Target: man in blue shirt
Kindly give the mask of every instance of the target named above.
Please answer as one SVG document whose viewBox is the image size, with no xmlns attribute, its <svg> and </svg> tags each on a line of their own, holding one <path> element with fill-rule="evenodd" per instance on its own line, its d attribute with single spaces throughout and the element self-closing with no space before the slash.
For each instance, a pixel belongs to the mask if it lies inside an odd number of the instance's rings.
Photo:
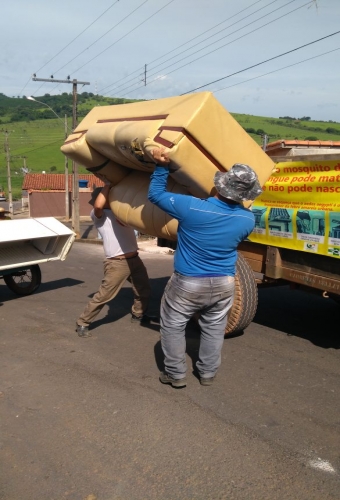
<svg viewBox="0 0 340 500">
<path fill-rule="evenodd" d="M 212 384 L 221 361 L 221 353 L 227 321 L 227 315 L 233 303 L 234 289 L 234 278 L 238 244 L 252 232 L 255 222 L 252 212 L 242 206 L 242 201 L 255 199 L 262 191 L 256 173 L 248 165 L 236 164 L 227 172 L 217 171 L 214 178 L 216 195 L 205 199 L 199 199 L 195 197 L 167 192 L 167 181 L 169 174 L 170 159 L 164 148 L 156 148 L 151 152 L 157 164 L 151 178 L 148 199 L 178 221 L 177 244 L 174 260 L 174 271 L 166 287 L 162 298 L 160 327 L 162 347 L 165 359 L 165 372 L 160 373 L 160 381 L 177 388 L 186 386 L 185 327 L 195 313 L 201 313 L 198 321 L 201 332 L 199 359 L 196 364 L 201 384 L 206 386 Z"/>
</svg>

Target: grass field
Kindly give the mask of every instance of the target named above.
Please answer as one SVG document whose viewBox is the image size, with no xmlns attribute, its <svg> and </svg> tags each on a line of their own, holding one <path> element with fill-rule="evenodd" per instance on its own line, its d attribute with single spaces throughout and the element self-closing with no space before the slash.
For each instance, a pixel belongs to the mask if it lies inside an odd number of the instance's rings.
<svg viewBox="0 0 340 500">
<path fill-rule="evenodd" d="M 21 197 L 21 188 L 24 175 L 20 169 L 25 165 L 33 173 L 49 172 L 64 173 L 65 158 L 60 149 L 65 137 L 63 120 L 53 119 L 43 119 L 26 122 L 13 122 L 6 124 L 2 124 L 2 131 L 5 139 L 5 129 L 8 133 L 8 143 L 10 150 L 10 160 L 12 191 L 14 199 Z M 309 120 L 284 119 L 263 117 L 241 114 L 232 114 L 236 120 L 259 145 L 262 141 L 261 133 L 267 134 L 270 142 L 282 139 L 297 139 L 302 140 L 311 139 L 340 141 L 340 124 L 331 122 L 317 122 Z M 6 155 L 2 154 L 0 164 L 0 185 L 7 193 L 7 176 Z M 86 104 L 88 109 L 89 104 L 98 105 L 98 102 L 89 100 Z M 79 167 L 79 173 L 88 173 L 84 167 Z M 71 129 L 71 117 L 67 126 Z"/>
<path fill-rule="evenodd" d="M 269 136 L 269 142 L 273 142 L 280 139 L 285 139 L 290 140 L 294 139 L 301 140 L 327 140 L 340 141 L 340 123 L 324 122 L 320 122 L 308 120 L 304 120 L 277 118 L 262 117 L 250 115 L 238 114 L 233 114 L 233 116 L 240 125 L 246 130 L 253 129 L 256 131 L 262 131 Z M 250 133 L 254 140 L 260 144 L 261 142 L 261 135 Z"/>
<path fill-rule="evenodd" d="M 12 191 L 13 198 L 20 198 L 24 175 L 20 169 L 25 166 L 33 173 L 49 172 L 59 173 L 63 173 L 65 168 L 65 156 L 61 153 L 60 148 L 65 139 L 64 124 L 57 119 L 50 119 L 48 120 L 36 120 L 29 123 L 23 122 L 10 123 L 7 128 L 8 134 L 8 142 L 10 150 L 10 160 Z M 0 185 L 7 191 L 7 173 L 6 158 L 3 154 L 0 165 Z M 88 173 L 84 167 L 79 167 L 79 173 Z M 69 170 L 71 174 L 71 162 L 69 162 Z M 71 119 L 68 124 L 71 131 Z"/>
</svg>

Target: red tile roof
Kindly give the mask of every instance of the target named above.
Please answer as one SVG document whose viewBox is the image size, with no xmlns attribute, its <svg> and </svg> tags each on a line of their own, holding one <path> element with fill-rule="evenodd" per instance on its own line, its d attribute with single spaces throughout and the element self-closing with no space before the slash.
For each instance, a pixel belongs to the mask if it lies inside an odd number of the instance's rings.
<svg viewBox="0 0 340 500">
<path fill-rule="evenodd" d="M 43 174 L 36 174 L 30 173 L 25 176 L 22 187 L 22 190 L 33 191 L 65 191 L 65 174 L 55 174 L 51 173 Z M 92 191 L 96 187 L 100 187 L 104 186 L 104 182 L 99 179 L 93 174 L 79 174 L 79 180 L 88 180 L 88 188 Z M 69 190 L 71 193 L 72 189 L 72 174 L 68 175 Z"/>
<path fill-rule="evenodd" d="M 272 142 L 267 144 L 266 149 L 267 150 L 286 148 L 302 147 L 307 148 L 305 147 L 322 148 L 340 148 L 340 141 L 322 141 L 318 140 L 314 141 L 302 140 L 277 140 L 279 141 Z"/>
</svg>

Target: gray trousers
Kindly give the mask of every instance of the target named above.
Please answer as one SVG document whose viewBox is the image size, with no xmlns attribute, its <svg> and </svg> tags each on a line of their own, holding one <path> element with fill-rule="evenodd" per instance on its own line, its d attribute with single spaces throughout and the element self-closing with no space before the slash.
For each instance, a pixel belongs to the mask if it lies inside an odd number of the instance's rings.
<svg viewBox="0 0 340 500">
<path fill-rule="evenodd" d="M 104 275 L 99 289 L 88 303 L 83 312 L 77 320 L 77 324 L 81 326 L 88 326 L 93 320 L 107 302 L 111 301 L 118 293 L 127 279 L 131 283 L 134 297 L 134 301 L 132 307 L 132 313 L 140 317 L 147 309 L 151 290 L 147 271 L 140 257 L 138 256 L 129 259 L 117 260 L 104 259 Z"/>
<path fill-rule="evenodd" d="M 181 275 L 175 272 L 167 283 L 162 299 L 160 321 L 161 342 L 164 355 L 165 371 L 176 379 L 183 378 L 186 374 L 187 369 L 185 351 L 186 351 L 185 330 L 187 324 L 194 314 L 200 312 L 199 324 L 201 332 L 199 359 L 196 365 L 201 378 L 209 378 L 214 376 L 221 362 L 221 351 L 223 344 L 228 312 L 232 305 L 234 294 L 234 278 L 229 276 L 213 277 L 190 277 Z"/>
</svg>

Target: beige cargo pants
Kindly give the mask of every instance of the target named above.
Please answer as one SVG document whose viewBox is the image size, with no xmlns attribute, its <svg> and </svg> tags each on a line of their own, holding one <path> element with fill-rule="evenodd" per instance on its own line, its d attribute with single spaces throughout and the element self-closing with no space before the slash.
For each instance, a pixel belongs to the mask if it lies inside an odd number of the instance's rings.
<svg viewBox="0 0 340 500">
<path fill-rule="evenodd" d="M 102 309 L 104 305 L 113 299 L 119 292 L 127 279 L 131 283 L 134 297 L 133 305 L 131 310 L 134 315 L 141 316 L 147 310 L 151 289 L 147 272 L 144 264 L 138 255 L 128 259 L 116 260 L 104 259 L 104 276 L 99 289 L 88 303 L 83 312 L 77 320 L 78 326 L 88 326 Z"/>
</svg>

